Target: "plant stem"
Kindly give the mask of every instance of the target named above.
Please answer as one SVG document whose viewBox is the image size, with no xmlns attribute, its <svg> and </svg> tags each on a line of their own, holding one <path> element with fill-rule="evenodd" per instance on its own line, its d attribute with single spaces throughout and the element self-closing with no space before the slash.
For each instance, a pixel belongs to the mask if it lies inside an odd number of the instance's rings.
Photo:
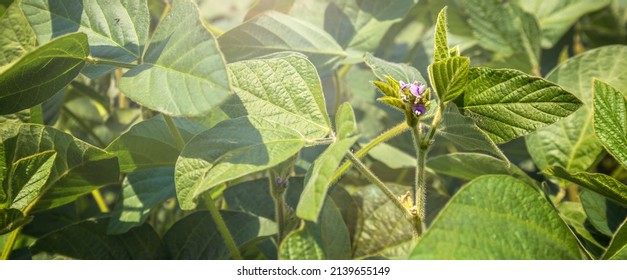
<svg viewBox="0 0 627 280">
<path fill-rule="evenodd" d="M 277 183 L 277 177 L 275 172 L 270 171 L 269 180 L 270 191 L 274 201 L 275 209 L 275 218 L 277 225 L 277 242 L 279 245 L 285 237 L 285 219 L 284 206 L 285 202 L 284 197 L 286 189 L 282 188 L 284 187 Z"/>
<path fill-rule="evenodd" d="M 416 164 L 415 180 L 414 197 L 413 201 L 418 213 L 417 216 L 422 228 L 424 228 L 426 199 L 425 172 L 425 164 L 427 149 L 423 149 L 423 147 L 421 144 L 423 136 L 422 131 L 422 125 L 419 123 L 418 125 L 412 128 L 414 143 L 416 152 L 417 166 Z"/>
<path fill-rule="evenodd" d="M 101 213 L 109 213 L 110 211 L 99 190 L 97 189 L 92 191 L 92 195 L 98 206 Z"/>
<path fill-rule="evenodd" d="M 408 127 L 405 120 L 394 127 L 383 133 L 372 140 L 354 154 L 357 159 L 361 158 L 364 156 L 377 145 L 390 139 L 402 133 L 408 129 Z M 342 175 L 354 164 L 350 161 L 346 161 L 337 169 L 332 178 L 331 182 L 333 183 L 337 182 Z"/>
<path fill-rule="evenodd" d="M 179 150 L 183 150 L 184 146 L 185 146 L 185 142 L 183 138 L 171 117 L 165 114 L 162 114 L 169 129 L 176 142 L 177 146 Z"/>
<path fill-rule="evenodd" d="M 106 65 L 124 68 L 130 69 L 136 67 L 137 65 L 138 64 L 133 64 L 116 61 L 104 59 L 96 58 L 89 56 L 85 58 L 85 61 L 91 64 L 98 65 Z"/>
<path fill-rule="evenodd" d="M 36 124 L 44 124 L 42 108 L 42 104 L 38 104 L 30 108 L 30 122 Z"/>
<path fill-rule="evenodd" d="M 417 215 L 411 213 L 409 209 L 407 209 L 388 187 L 373 173 L 357 158 L 355 154 L 348 152 L 347 155 L 348 159 L 355 165 L 362 175 L 364 175 L 369 181 L 377 186 L 393 203 L 396 207 L 404 213 L 406 218 L 412 223 L 414 231 L 414 238 L 420 236 L 422 232 L 421 223 L 415 223 Z"/>
<path fill-rule="evenodd" d="M 11 232 L 7 240 L 3 249 L 2 254 L 0 257 L 0 260 L 8 260 L 13 249 L 13 247 L 20 233 L 21 233 L 22 228 L 21 226 Z"/>
<path fill-rule="evenodd" d="M 229 230 L 219 212 L 213 200 L 209 194 L 208 199 L 207 206 L 210 213 L 218 230 L 223 238 L 234 260 L 241 260 L 243 259 L 235 242 Z"/>
</svg>

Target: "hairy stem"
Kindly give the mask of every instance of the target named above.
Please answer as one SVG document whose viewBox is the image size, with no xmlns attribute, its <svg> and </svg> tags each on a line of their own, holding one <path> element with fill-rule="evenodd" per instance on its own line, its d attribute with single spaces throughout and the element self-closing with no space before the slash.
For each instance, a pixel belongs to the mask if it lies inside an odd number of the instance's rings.
<svg viewBox="0 0 627 280">
<path fill-rule="evenodd" d="M 284 206 L 285 202 L 284 198 L 285 194 L 285 188 L 277 182 L 277 177 L 275 172 L 270 171 L 269 181 L 270 191 L 274 201 L 275 211 L 275 218 L 277 225 L 277 242 L 279 245 L 285 237 L 285 217 Z"/>
<path fill-rule="evenodd" d="M 427 150 L 422 148 L 421 142 L 423 137 L 422 129 L 422 125 L 419 123 L 417 127 L 412 127 L 413 136 L 416 153 L 417 164 L 416 167 L 415 177 L 414 198 L 413 197 L 414 205 L 417 210 L 418 221 L 416 222 L 420 223 L 421 227 L 424 228 L 425 217 L 426 199 L 425 170 L 425 162 L 426 158 Z"/>
<path fill-rule="evenodd" d="M 415 223 L 416 215 L 403 205 L 397 196 L 373 173 L 357 158 L 355 154 L 348 152 L 347 155 L 348 159 L 352 162 L 362 175 L 366 177 L 369 181 L 378 187 L 394 204 L 399 210 L 403 212 L 405 217 L 412 223 L 414 232 L 414 237 L 421 236 L 422 230 L 420 223 Z"/>
<path fill-rule="evenodd" d="M 408 129 L 408 127 L 405 121 L 404 121 L 387 131 L 378 136 L 372 140 L 353 155 L 358 159 L 364 156 L 377 145 L 390 139 L 395 137 L 402 133 Z M 352 161 L 346 161 L 337 169 L 332 178 L 331 182 L 333 183 L 337 182 L 342 175 L 353 165 Z"/>
<path fill-rule="evenodd" d="M 98 189 L 92 191 L 92 195 L 98 206 L 101 213 L 108 213 L 111 211 L 110 210 L 105 201 L 102 195 Z"/>
</svg>

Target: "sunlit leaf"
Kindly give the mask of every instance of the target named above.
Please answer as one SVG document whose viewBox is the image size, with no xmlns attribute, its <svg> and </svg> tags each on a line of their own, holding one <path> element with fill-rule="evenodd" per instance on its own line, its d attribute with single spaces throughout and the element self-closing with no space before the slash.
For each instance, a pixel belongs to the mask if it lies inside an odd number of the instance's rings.
<svg viewBox="0 0 627 280">
<path fill-rule="evenodd" d="M 627 97 L 623 95 L 611 86 L 599 80 L 595 80 L 594 83 L 594 129 L 597 136 L 601 142 L 605 147 L 623 166 L 627 168 Z"/>
<path fill-rule="evenodd" d="M 204 26 L 198 15 L 198 10 L 195 4 L 187 0 L 175 0 L 172 4 L 172 8 L 170 12 L 157 27 L 144 54 L 142 63 L 125 73 L 119 84 L 120 89 L 130 98 L 148 108 L 175 116 L 196 116 L 207 112 L 218 105 L 227 98 L 231 89 L 225 63 L 214 37 Z"/>
<path fill-rule="evenodd" d="M 177 195 L 181 208 L 186 209 L 193 209 L 196 205 L 195 201 L 199 195 L 215 186 L 233 179 L 258 171 L 264 170 L 282 162 L 298 152 L 304 145 L 303 135 L 286 126 L 255 117 L 242 117 L 224 121 L 212 128 L 197 135 L 188 142 L 176 163 L 175 176 Z"/>
<path fill-rule="evenodd" d="M 596 192 L 625 206 L 627 206 L 627 185 L 623 184 L 614 178 L 610 176 L 600 173 L 577 172 L 571 173 L 563 167 L 559 166 L 553 166 L 543 171 L 545 174 L 558 177 L 572 182 Z"/>
<path fill-rule="evenodd" d="M 15 1 L 5 12 L 0 19 L 0 47 L 0 72 L 4 66 L 9 64 L 35 48 L 37 44 L 36 36 L 19 7 L 21 1 Z"/>
<path fill-rule="evenodd" d="M 552 206 L 541 193 L 521 181 L 511 177 L 502 175 L 490 175 L 477 178 L 466 185 L 455 195 L 434 221 L 431 226 L 421 238 L 408 258 L 415 259 L 582 259 L 579 249 L 578 241 Z"/>
<path fill-rule="evenodd" d="M 68 84 L 79 74 L 85 63 L 85 59 L 89 53 L 89 48 L 85 34 L 81 33 L 74 33 L 53 40 L 33 50 L 12 63 L 0 69 L 0 106 L 0 114 L 10 114 L 26 109 L 43 102 L 51 97 Z"/>
</svg>

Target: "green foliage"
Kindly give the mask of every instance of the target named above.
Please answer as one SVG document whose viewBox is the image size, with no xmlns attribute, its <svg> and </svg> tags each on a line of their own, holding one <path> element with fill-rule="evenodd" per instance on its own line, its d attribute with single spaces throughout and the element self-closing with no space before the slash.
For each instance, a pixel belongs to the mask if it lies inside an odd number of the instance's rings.
<svg viewBox="0 0 627 280">
<path fill-rule="evenodd" d="M 225 2 L 204 0 L 116 0 L 78 1 L 17 0 L 0 3 L 0 259 L 367 259 L 625 259 L 627 203 L 626 171 L 627 119 L 624 1 L 494 1 L 274 0 Z"/>
<path fill-rule="evenodd" d="M 478 177 L 463 187 L 451 200 L 432 224 L 430 230 L 423 236 L 409 256 L 413 259 L 582 259 L 577 241 L 569 229 L 543 195 L 533 188 L 519 180 L 504 175 L 490 176 Z"/>
</svg>

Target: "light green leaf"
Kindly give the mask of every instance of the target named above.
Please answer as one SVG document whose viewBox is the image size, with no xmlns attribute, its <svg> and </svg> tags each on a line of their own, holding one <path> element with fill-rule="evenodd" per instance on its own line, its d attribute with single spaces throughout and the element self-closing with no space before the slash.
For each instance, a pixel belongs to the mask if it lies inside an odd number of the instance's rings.
<svg viewBox="0 0 627 280">
<path fill-rule="evenodd" d="M 215 38 L 204 26 L 198 15 L 198 9 L 193 2 L 186 0 L 175 0 L 172 4 L 172 9 L 155 30 L 143 58 L 143 63 L 125 73 L 120 82 L 120 88 L 127 96 L 143 106 L 174 116 L 196 116 L 207 112 L 227 98 L 231 89 L 224 60 L 218 48 Z"/>
<path fill-rule="evenodd" d="M 393 146 L 385 143 L 380 143 L 373 148 L 368 152 L 368 156 L 384 164 L 388 167 L 393 169 L 410 168 L 415 168 L 417 164 L 416 158 Z M 367 143 L 363 143 L 364 145 Z"/>
<path fill-rule="evenodd" d="M 353 238 L 353 258 L 358 259 L 364 259 L 370 257 L 399 258 L 400 257 L 405 258 L 409 252 L 413 243 L 412 236 L 412 226 L 389 198 L 374 185 L 369 185 L 357 188 L 351 194 L 354 200 L 358 202 L 359 208 L 356 225 L 357 225 Z M 386 185 L 399 197 L 411 189 L 406 187 L 390 184 Z"/>
<path fill-rule="evenodd" d="M 127 175 L 122 183 L 121 197 L 118 200 L 112 212 L 107 231 L 108 234 L 120 234 L 140 225 L 147 219 L 151 209 L 158 205 L 167 199 L 175 196 L 174 177 L 174 171 L 173 167 L 163 167 L 141 170 Z"/>
<path fill-rule="evenodd" d="M 229 62 L 232 62 L 259 57 L 273 53 L 284 51 L 293 51 L 305 54 L 322 74 L 333 69 L 339 63 L 340 59 L 346 56 L 343 50 L 329 34 L 309 23 L 293 17 L 273 11 L 270 11 L 251 19 L 221 35 L 218 40 L 222 51 Z"/>
<path fill-rule="evenodd" d="M 478 177 L 491 174 L 500 175 L 510 175 L 534 187 L 537 183 L 518 167 L 505 161 L 486 155 L 474 153 L 454 153 L 450 154 L 442 155 L 431 158 L 427 161 L 427 166 L 437 173 L 467 180 L 472 180 Z"/>
<path fill-rule="evenodd" d="M 71 202 L 77 198 L 107 184 L 117 182 L 119 175 L 117 160 L 114 156 L 102 150 L 85 143 L 53 128 L 44 126 L 28 124 L 23 125 L 13 124 L 0 126 L 0 137 L 5 149 L 4 160 L 11 163 L 43 153 L 53 151 L 57 153 L 49 177 L 37 193 L 31 193 L 39 197 L 32 199 L 25 207 L 25 212 L 45 210 Z M 18 175 L 15 170 L 7 170 L 16 176 Z M 36 138 L 39 141 L 31 141 Z"/>
<path fill-rule="evenodd" d="M 68 84 L 78 75 L 85 63 L 85 59 L 89 53 L 89 48 L 87 44 L 87 35 L 80 33 L 75 33 L 55 39 L 33 50 L 11 64 L 0 69 L 0 106 L 0 114 L 8 114 L 18 112 L 43 102 L 51 97 Z"/>
<path fill-rule="evenodd" d="M 25 17 L 20 8 L 20 1 L 15 1 L 5 12 L 0 19 L 0 47 L 0 73 L 2 70 L 3 66 L 7 65 L 34 49 L 37 44 L 36 36 Z"/>
<path fill-rule="evenodd" d="M 330 123 L 319 78 L 312 64 L 303 57 L 291 55 L 286 57 L 245 61 L 229 64 L 229 68 L 236 94 L 231 96 L 220 108 L 231 118 L 249 115 L 261 117 L 267 120 L 287 126 L 297 131 L 309 140 L 326 136 L 330 130 Z"/>
<path fill-rule="evenodd" d="M 571 172 L 587 170 L 594 162 L 603 149 L 593 130 L 593 78 L 601 79 L 621 92 L 627 92 L 627 46 L 606 46 L 589 51 L 565 61 L 548 74 L 547 78 L 577 96 L 587 106 L 583 106 L 571 116 L 562 120 L 551 126 L 541 129 L 526 137 L 527 145 L 529 152 L 539 169 L 543 170 L 552 165 L 561 165 Z"/>
<path fill-rule="evenodd" d="M 89 39 L 90 52 L 93 57 L 128 63 L 138 60 L 142 53 L 145 42 L 148 37 L 150 19 L 146 1 L 120 0 L 103 0 L 87 1 L 65 0 L 51 2 L 46 0 L 22 0 L 22 10 L 36 33 L 39 43 L 43 44 L 55 38 L 71 32 L 84 32 Z M 94 78 L 114 69 L 116 67 L 97 65 L 87 65 L 82 73 Z"/>
<path fill-rule="evenodd" d="M 464 92 L 464 88 L 468 82 L 468 77 L 470 61 L 469 57 L 457 56 L 458 57 L 444 58 L 440 59 L 429 66 L 428 69 L 430 81 L 435 90 L 437 95 L 442 102 L 447 102 L 453 100 Z"/>
<path fill-rule="evenodd" d="M 471 119 L 465 116 L 460 113 L 457 106 L 453 103 L 449 103 L 444 110 L 440 128 L 436 132 L 436 136 L 440 136 L 451 142 L 461 149 L 475 151 L 473 150 L 478 150 L 487 152 L 498 157 L 507 163 L 509 161 L 497 145 L 484 133 L 477 126 Z"/>
<path fill-rule="evenodd" d="M 163 259 L 165 256 L 164 249 L 160 238 L 150 225 L 145 223 L 139 227 L 132 229 L 128 232 L 120 235 L 106 235 L 108 219 L 103 219 L 94 221 L 86 221 L 64 227 L 56 231 L 50 233 L 38 239 L 30 248 L 34 255 L 40 252 L 48 252 L 75 259 L 92 260 L 107 260 L 112 259 L 119 260 L 123 259 L 146 260 Z"/>
<path fill-rule="evenodd" d="M 305 186 L 300 201 L 296 210 L 296 215 L 303 219 L 311 221 L 317 221 L 319 214 L 323 207 L 324 200 L 331 183 L 335 171 L 338 167 L 342 160 L 353 144 L 357 141 L 358 137 L 353 137 L 344 139 L 331 144 L 314 162 L 310 167 L 305 177 Z"/>
<path fill-rule="evenodd" d="M 382 0 L 371 0 L 367 1 L 353 0 L 331 0 L 324 10 L 324 28 L 349 54 L 360 55 L 364 52 L 374 52 L 379 46 L 386 32 L 393 24 L 402 20 L 408 13 L 412 6 L 418 2 L 417 0 L 398 0 L 394 1 Z"/>
<path fill-rule="evenodd" d="M 599 80 L 594 80 L 594 129 L 597 136 L 606 149 L 627 169 L 627 100 L 625 96 L 609 85 Z"/>
<path fill-rule="evenodd" d="M 8 200 L 4 202 L 7 207 L 25 211 L 28 205 L 34 202 L 42 194 L 41 192 L 50 176 L 52 167 L 57 155 L 55 151 L 46 151 L 18 159 L 13 162 L 5 179 L 6 188 L 5 192 Z"/>
<path fill-rule="evenodd" d="M 181 151 L 180 151 L 175 140 L 162 115 L 160 115 L 136 124 L 129 130 L 113 141 L 105 150 L 117 156 L 119 161 L 120 171 L 128 173 L 141 169 L 157 167 L 174 166 Z M 174 122 L 182 137 L 187 142 L 195 135 L 206 129 L 202 126 L 187 119 L 174 119 Z"/>
<path fill-rule="evenodd" d="M 604 254 L 603 259 L 610 260 L 627 260 L 627 219 L 620 227 L 614 235 L 610 244 L 607 249 L 606 253 Z"/>
<path fill-rule="evenodd" d="M 366 53 L 364 57 L 364 61 L 372 70 L 376 77 L 380 80 L 385 81 L 387 76 L 389 76 L 398 81 L 403 81 L 409 83 L 414 81 L 418 81 L 424 84 L 426 81 L 422 76 L 418 70 L 411 66 L 407 64 L 399 63 L 395 63 L 389 62 L 379 58 L 375 57 L 368 53 Z"/>
<path fill-rule="evenodd" d="M 289 127 L 251 116 L 227 120 L 220 123 L 214 127 L 199 134 L 190 140 L 183 150 L 176 164 L 175 176 L 177 195 L 181 208 L 187 210 L 194 209 L 196 205 L 195 201 L 199 195 L 215 186 L 240 177 L 275 166 L 298 152 L 304 145 L 305 141 L 303 136 Z"/>
<path fill-rule="evenodd" d="M 335 117 L 335 123 L 337 135 L 337 139 L 344 139 L 354 135 L 357 129 L 356 124 L 354 112 L 352 106 L 348 103 L 342 103 L 339 107 Z"/>
<path fill-rule="evenodd" d="M 186 260 L 199 260 L 226 259 L 230 257 L 230 253 L 211 216 L 208 211 L 199 211 L 185 217 L 174 224 L 163 237 L 168 255 L 169 259 Z M 222 217 L 236 244 L 241 247 L 260 238 L 276 234 L 276 224 L 268 219 L 260 217 L 256 217 L 245 213 L 233 211 L 221 211 Z"/>
<path fill-rule="evenodd" d="M 490 175 L 477 178 L 460 189 L 434 221 L 431 226 L 421 238 L 408 258 L 412 259 L 582 259 L 577 239 L 544 196 L 543 194 L 521 181 L 509 176 L 499 175 Z"/>
<path fill-rule="evenodd" d="M 320 219 L 318 223 L 307 221 L 303 222 L 301 228 L 290 233 L 279 246 L 279 259 L 286 260 L 346 260 L 351 258 L 350 239 L 347 228 L 338 209 L 332 199 L 324 199 L 325 202 L 320 215 Z"/>
<path fill-rule="evenodd" d="M 554 1 L 528 0 L 521 1 L 519 0 L 515 3 L 527 12 L 534 15 L 538 18 L 542 33 L 542 47 L 547 48 L 551 48 L 573 25 L 580 17 L 586 14 L 600 9 L 608 5 L 611 1 L 607 0 L 596 1 L 580 0 L 558 0 Z"/>
<path fill-rule="evenodd" d="M 4 234 L 12 231 L 28 223 L 32 220 L 32 217 L 25 217 L 23 213 L 19 210 L 11 208 L 4 209 L 0 209 L 0 236 Z"/>
<path fill-rule="evenodd" d="M 447 35 L 447 20 L 446 13 L 447 7 L 445 6 L 439 13 L 437 18 L 434 37 L 434 63 L 437 63 L 450 57 Z"/>
<path fill-rule="evenodd" d="M 555 176 L 569 181 L 596 192 L 625 206 L 627 206 L 627 186 L 610 176 L 600 173 L 577 172 L 571 173 L 563 167 L 559 166 L 552 166 L 542 172 L 551 176 Z"/>
<path fill-rule="evenodd" d="M 464 96 L 464 106 L 465 114 L 474 120 L 478 127 L 482 129 L 488 136 L 498 144 L 506 142 L 553 123 L 560 119 L 573 113 L 581 106 L 581 102 L 574 96 L 557 85 L 541 78 L 528 75 L 520 71 L 507 69 L 495 69 L 476 67 L 470 69 L 469 79 Z"/>
</svg>

